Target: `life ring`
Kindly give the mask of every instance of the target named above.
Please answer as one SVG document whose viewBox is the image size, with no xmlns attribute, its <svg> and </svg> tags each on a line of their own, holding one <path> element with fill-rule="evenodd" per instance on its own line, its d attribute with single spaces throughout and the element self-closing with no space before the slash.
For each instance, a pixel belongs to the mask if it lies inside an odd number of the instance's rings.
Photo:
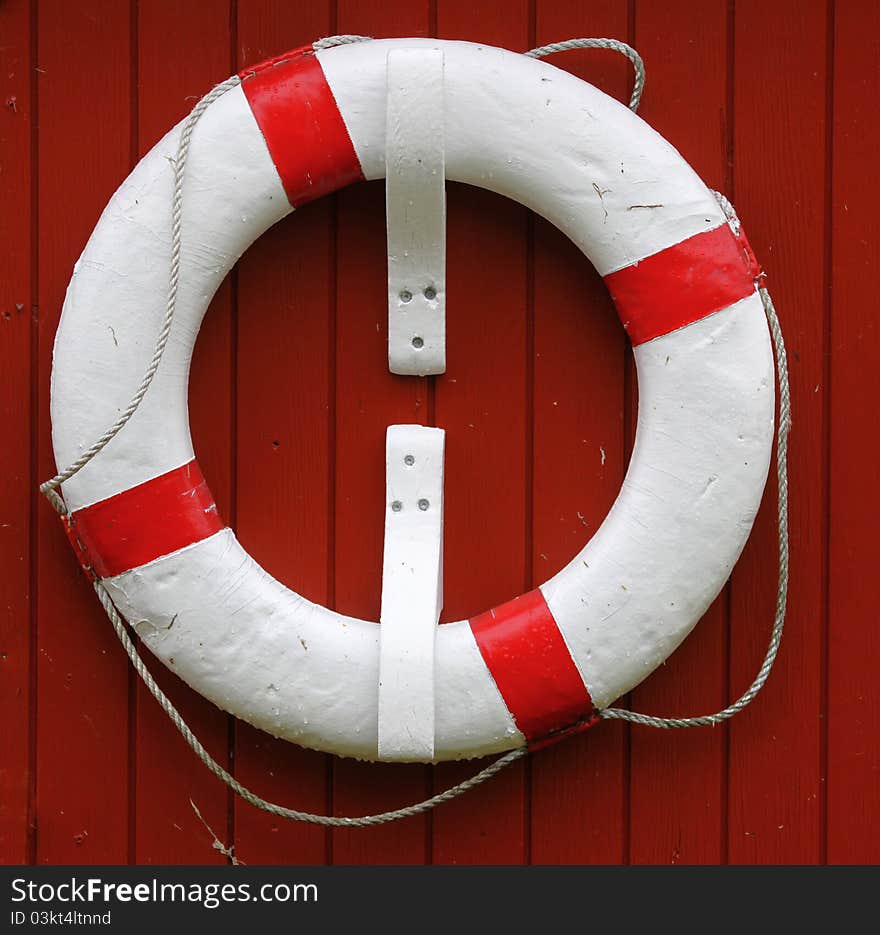
<svg viewBox="0 0 880 935">
<path fill-rule="evenodd" d="M 375 761 L 377 755 L 378 626 L 311 603 L 273 579 L 245 551 L 220 516 L 193 454 L 187 414 L 187 381 L 193 345 L 208 302 L 231 267 L 256 237 L 299 205 L 358 180 L 384 177 L 386 55 L 394 46 L 442 48 L 445 60 L 446 171 L 448 178 L 490 189 L 524 204 L 566 232 L 604 277 L 633 345 L 640 389 L 636 444 L 620 494 L 598 532 L 562 571 L 536 589 L 484 614 L 440 627 L 437 634 L 435 760 L 466 758 L 538 743 L 589 724 L 594 713 L 638 684 L 677 647 L 717 595 L 745 544 L 761 499 L 769 465 L 774 422 L 773 355 L 757 285 L 758 268 L 743 233 L 728 222 L 713 195 L 671 145 L 621 104 L 561 69 L 508 51 L 464 42 L 408 39 L 365 42 L 323 50 L 301 49 L 254 67 L 205 111 L 193 136 L 185 180 L 180 292 L 171 337 L 153 383 L 132 419 L 102 452 L 64 484 L 71 536 L 84 566 L 105 585 L 117 607 L 156 656 L 204 697 L 257 727 L 306 747 Z M 179 125 L 145 156 L 111 199 L 73 272 L 55 344 L 51 400 L 55 462 L 66 466 L 113 422 L 132 396 L 149 361 L 163 315 L 170 254 L 170 209 Z"/>
</svg>

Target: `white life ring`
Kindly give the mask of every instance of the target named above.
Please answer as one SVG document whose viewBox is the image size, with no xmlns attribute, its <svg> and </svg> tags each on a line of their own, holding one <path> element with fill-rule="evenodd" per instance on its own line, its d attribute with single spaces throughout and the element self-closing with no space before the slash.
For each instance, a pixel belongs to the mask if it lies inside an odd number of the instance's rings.
<svg viewBox="0 0 880 935">
<path fill-rule="evenodd" d="M 301 49 L 254 68 L 206 110 L 194 134 L 185 177 L 181 284 L 171 338 L 152 386 L 132 419 L 95 460 L 64 484 L 72 536 L 84 565 L 105 584 L 118 608 L 154 654 L 204 697 L 261 729 L 304 746 L 365 759 L 377 759 L 378 626 L 312 604 L 272 578 L 246 552 L 220 517 L 194 457 L 187 414 L 187 380 L 194 341 L 210 299 L 233 264 L 255 239 L 299 204 L 358 180 L 384 177 L 386 54 L 393 46 L 442 48 L 445 58 L 446 171 L 448 178 L 490 189 L 530 207 L 569 235 L 605 278 L 635 349 L 640 401 L 636 444 L 621 492 L 599 531 L 565 569 L 534 591 L 481 615 L 439 627 L 436 648 L 436 760 L 466 758 L 519 747 L 577 729 L 661 664 L 694 626 L 726 581 L 752 527 L 769 468 L 774 416 L 773 359 L 751 252 L 742 234 L 730 226 L 712 194 L 671 145 L 621 104 L 563 70 L 505 50 L 462 42 L 408 39 L 366 42 L 319 51 Z M 73 272 L 55 344 L 51 403 L 54 452 L 58 465 L 69 464 L 119 416 L 146 370 L 162 320 L 169 262 L 170 210 L 178 126 L 145 156 L 111 199 Z"/>
</svg>

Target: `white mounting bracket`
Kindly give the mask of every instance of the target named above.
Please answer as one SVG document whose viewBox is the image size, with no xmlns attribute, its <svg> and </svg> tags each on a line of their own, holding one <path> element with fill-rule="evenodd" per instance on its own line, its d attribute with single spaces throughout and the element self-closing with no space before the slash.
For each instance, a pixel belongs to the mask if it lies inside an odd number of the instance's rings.
<svg viewBox="0 0 880 935">
<path fill-rule="evenodd" d="M 428 760 L 434 757 L 434 661 L 436 632 L 442 605 L 443 507 L 444 430 L 415 425 L 391 425 L 386 432 L 386 501 L 384 557 L 380 630 L 380 657 L 378 703 L 378 755 L 385 760 Z"/>
<path fill-rule="evenodd" d="M 444 58 L 441 50 L 397 48 L 387 54 L 386 175 L 389 335 L 389 367 L 393 374 L 422 375 L 445 373 L 446 238 L 445 148 L 444 137 Z"/>
</svg>

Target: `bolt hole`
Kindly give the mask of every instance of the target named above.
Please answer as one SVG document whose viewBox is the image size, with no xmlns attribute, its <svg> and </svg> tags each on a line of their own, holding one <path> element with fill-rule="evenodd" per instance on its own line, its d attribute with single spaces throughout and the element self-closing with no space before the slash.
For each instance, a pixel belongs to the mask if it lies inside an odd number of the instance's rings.
<svg viewBox="0 0 880 935">
<path fill-rule="evenodd" d="M 412 340 L 412 346 L 417 349 L 421 349 L 424 345 L 424 341 L 422 337 L 416 335 Z"/>
<path fill-rule="evenodd" d="M 412 299 L 412 293 L 408 290 L 403 289 L 399 294 L 400 300 L 404 303 L 409 303 Z"/>
<path fill-rule="evenodd" d="M 396 500 L 392 502 L 391 507 L 392 511 L 396 513 L 401 511 L 403 507 L 401 501 Z"/>
<path fill-rule="evenodd" d="M 413 455 L 409 454 L 405 456 L 404 461 L 405 465 L 409 466 L 413 465 L 415 460 Z"/>
<path fill-rule="evenodd" d="M 426 299 L 430 301 L 436 299 L 437 293 L 435 288 L 430 286 L 425 289 L 423 294 Z"/>
<path fill-rule="evenodd" d="M 423 511 L 427 511 L 430 505 L 428 499 L 420 499 L 418 502 L 418 506 L 419 510 Z"/>
</svg>

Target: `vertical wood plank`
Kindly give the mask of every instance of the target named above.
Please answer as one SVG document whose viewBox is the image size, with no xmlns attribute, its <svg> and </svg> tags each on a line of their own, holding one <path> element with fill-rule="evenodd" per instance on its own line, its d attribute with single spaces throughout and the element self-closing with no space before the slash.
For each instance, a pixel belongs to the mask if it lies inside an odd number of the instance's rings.
<svg viewBox="0 0 880 935">
<path fill-rule="evenodd" d="M 635 45 L 646 62 L 649 87 L 639 114 L 669 140 L 711 188 L 726 190 L 730 123 L 728 109 L 728 0 L 711 0 L 697 5 L 689 0 L 640 0 L 636 8 Z M 726 728 L 667 731 L 636 727 L 631 728 L 631 859 L 633 863 L 717 864 L 723 860 L 726 798 Z M 692 715 L 718 710 L 726 704 L 727 647 L 725 590 L 675 655 L 631 694 L 634 710 L 667 715 Z"/>
<path fill-rule="evenodd" d="M 452 184 L 448 185 L 447 310 L 447 373 L 435 379 L 435 423 L 446 430 L 445 621 L 471 617 L 527 590 L 531 542 L 527 541 L 528 480 L 530 472 L 530 390 L 526 363 L 529 334 L 528 294 L 530 253 L 528 212 L 521 206 L 480 189 Z M 528 857 L 528 800 L 525 763 L 519 762 L 490 783 L 439 809 L 433 816 L 433 860 L 438 863 L 523 863 Z M 441 38 L 479 41 L 515 50 L 526 50 L 529 40 L 529 4 L 525 0 L 476 6 L 466 0 L 439 0 L 436 31 Z M 435 789 L 439 791 L 478 771 L 477 763 L 444 764 L 435 770 Z"/>
<path fill-rule="evenodd" d="M 826 4 L 740 0 L 736 5 L 735 33 L 734 200 L 757 255 L 764 265 L 788 344 L 795 426 L 791 439 L 790 468 L 792 551 L 790 588 L 786 631 L 776 668 L 759 700 L 730 724 L 730 772 L 729 859 L 731 863 L 815 863 L 820 857 L 820 782 L 822 609 L 825 603 L 826 515 L 823 495 L 826 469 L 824 424 L 827 400 L 824 359 L 825 241 L 826 135 L 828 23 Z M 732 577 L 731 626 L 731 693 L 735 697 L 752 681 L 764 653 L 773 616 L 776 587 L 776 486 L 771 480 L 750 541 Z"/>
<path fill-rule="evenodd" d="M 334 199 L 324 199 L 297 210 L 253 245 L 239 265 L 237 282 L 238 334 L 237 406 L 238 410 L 236 531 L 243 544 L 271 574 L 311 600 L 327 605 L 329 598 L 331 391 L 335 288 Z M 263 796 L 301 809 L 328 812 L 329 757 L 280 741 L 239 721 L 236 725 L 236 776 Z M 300 8 L 267 0 L 238 2 L 238 69 L 332 33 L 330 3 Z M 321 828 L 283 821 L 235 800 L 236 853 L 248 863 L 324 863 L 329 835 Z"/>
<path fill-rule="evenodd" d="M 875 109 L 880 89 L 880 6 L 867 3 L 837 3 L 835 27 L 833 161 L 833 250 L 831 356 L 829 647 L 827 861 L 836 864 L 880 864 L 880 695 L 876 673 L 880 666 L 880 639 L 877 632 L 874 557 L 876 553 L 876 520 L 880 512 L 880 485 L 876 440 L 863 418 L 880 397 L 880 338 L 872 286 L 880 276 L 880 226 L 873 164 L 880 145 Z"/>
<path fill-rule="evenodd" d="M 128 860 L 129 738 L 129 685 L 127 661 L 91 587 L 82 575 L 55 514 L 46 503 L 39 504 L 37 712 L 37 861 L 54 864 L 124 863 Z M 87 0 L 74 4 L 53 0 L 42 0 L 38 9 L 39 156 L 38 161 L 39 336 L 38 405 L 38 469 L 41 480 L 55 473 L 50 440 L 49 389 L 52 347 L 65 292 L 75 262 L 110 196 L 129 171 L 131 161 L 132 27 L 130 5 L 107 0 Z"/>
<path fill-rule="evenodd" d="M 392 423 L 424 423 L 427 419 L 425 380 L 391 375 L 387 363 L 387 313 L 384 182 L 356 186 L 338 195 L 335 438 L 335 555 L 334 598 L 337 611 L 378 621 L 381 583 L 384 506 L 384 443 L 386 426 Z M 424 798 L 428 790 L 428 769 L 417 765 L 376 765 L 347 760 L 334 761 L 333 804 L 336 814 L 357 815 L 395 807 Z M 333 863 L 423 863 L 426 854 L 428 821 L 421 816 L 374 829 L 332 832 Z M 336 31 L 373 36 L 425 36 L 429 31 L 429 13 L 427 0 L 409 4 L 391 5 L 373 0 L 338 0 Z"/>
<path fill-rule="evenodd" d="M 194 813 L 190 799 L 219 839 L 227 842 L 227 795 L 225 787 L 203 767 L 140 681 L 136 693 L 135 795 L 134 799 L 135 861 L 140 864 L 199 864 L 225 862 L 225 857 L 213 846 L 214 838 Z M 138 0 L 138 14 L 138 159 L 147 153 L 159 139 L 191 110 L 198 98 L 231 73 L 228 0 L 209 0 L 195 7 L 170 0 Z M 195 451 L 223 516 L 229 519 L 231 504 L 231 291 L 225 281 L 212 302 L 197 341 L 190 380 L 190 415 Z M 227 758 L 227 716 L 192 690 L 143 652 L 154 676 L 207 749 L 223 764 Z"/>
<path fill-rule="evenodd" d="M 0 176 L 0 344 L 0 425 L 5 442 L 0 448 L 0 608 L 0 710 L 7 712 L 0 749 L 0 864 L 25 864 L 31 857 L 29 821 L 33 716 L 31 630 L 31 512 L 36 492 L 32 485 L 31 359 L 33 250 L 32 185 L 32 137 L 34 102 L 31 97 L 33 66 L 31 59 L 31 13 L 28 0 L 17 0 L 0 6 L 0 34 L 5 38 L 0 46 L 0 148 L 4 156 Z"/>
<path fill-rule="evenodd" d="M 625 467 L 624 412 L 625 338 L 604 284 L 581 253 L 550 224 L 535 220 L 534 452 L 533 505 L 534 512 L 533 583 L 540 584 L 561 569 L 598 529 L 619 490 Z M 608 723 L 542 751 L 532 761 L 531 861 L 538 864 L 579 863 L 617 864 L 625 860 L 627 839 L 627 762 L 626 731 L 621 723 Z M 572 0 L 551 3 L 537 0 L 536 45 L 576 36 L 627 37 L 628 16 L 626 0 L 607 0 L 585 6 Z M 629 64 L 615 53 L 589 50 L 555 55 L 551 61 L 620 99 L 628 97 Z"/>
</svg>

